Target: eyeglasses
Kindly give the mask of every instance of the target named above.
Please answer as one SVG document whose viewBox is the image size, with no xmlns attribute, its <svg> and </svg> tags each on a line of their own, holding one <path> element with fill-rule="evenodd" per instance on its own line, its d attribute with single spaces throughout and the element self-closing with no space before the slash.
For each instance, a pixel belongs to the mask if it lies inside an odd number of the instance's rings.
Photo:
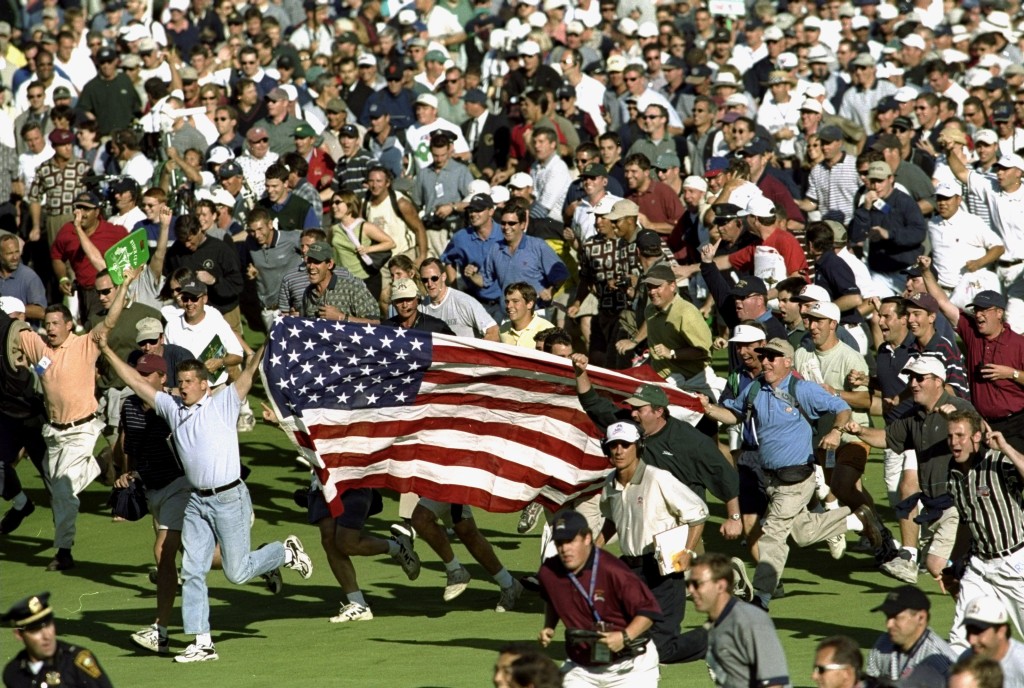
<svg viewBox="0 0 1024 688">
<path fill-rule="evenodd" d="M 660 114 L 647 114 L 643 116 L 643 118 L 649 120 L 658 119 L 662 117 Z"/>
<path fill-rule="evenodd" d="M 172 287 L 171 290 L 172 294 L 180 294 L 182 290 L 181 289 L 180 287 Z"/>
<path fill-rule="evenodd" d="M 713 582 L 714 579 L 710 578 L 706 578 L 700 580 L 692 579 L 686 582 L 686 587 L 690 589 L 699 589 L 704 583 Z"/>
<path fill-rule="evenodd" d="M 214 102 L 218 100 L 218 97 L 214 95 L 205 95 L 207 96 L 202 96 L 201 100 L 205 102 L 214 101 Z"/>
<path fill-rule="evenodd" d="M 814 665 L 812 671 L 817 674 L 823 673 L 827 671 L 844 669 L 849 667 L 850 665 L 846 664 L 842 664 L 830 663 L 831 664 L 819 665 Z"/>
<path fill-rule="evenodd" d="M 498 224 L 502 227 L 514 227 L 520 224 L 518 221 L 503 221 Z"/>
<path fill-rule="evenodd" d="M 929 378 L 930 376 L 929 374 L 909 373 L 908 376 L 908 381 L 920 383 Z"/>
<path fill-rule="evenodd" d="M 98 295 L 105 296 L 109 294 L 113 291 L 114 291 L 114 288 L 110 288 L 100 289 L 96 288 L 96 292 Z"/>
<path fill-rule="evenodd" d="M 424 284 L 435 283 L 440 280 L 440 275 L 434 275 L 427 277 L 423 277 L 419 280 Z"/>
<path fill-rule="evenodd" d="M 158 344 L 159 340 L 157 339 L 148 339 L 137 342 L 138 346 L 142 347 L 149 346 L 154 346 Z"/>
<path fill-rule="evenodd" d="M 778 359 L 784 357 L 780 354 L 774 353 L 768 353 L 766 354 L 758 354 L 756 358 L 760 361 L 768 360 L 769 362 L 773 362 Z"/>
<path fill-rule="evenodd" d="M 250 66 L 258 64 L 256 60 L 248 60 L 246 61 L 241 61 L 240 64 L 246 66 Z"/>
<path fill-rule="evenodd" d="M 335 198 L 330 201 L 331 205 L 339 205 L 345 202 L 341 199 Z"/>
<path fill-rule="evenodd" d="M 268 143 L 269 139 L 267 138 L 263 138 L 253 141 L 251 141 L 251 143 L 256 144 L 264 144 Z"/>
<path fill-rule="evenodd" d="M 865 170 L 858 170 L 857 172 L 859 176 L 866 176 L 868 173 L 868 169 L 863 169 Z"/>
<path fill-rule="evenodd" d="M 181 293 L 180 296 L 182 303 L 191 303 L 198 302 L 200 297 L 196 295 L 184 293 Z"/>
<path fill-rule="evenodd" d="M 446 82 L 450 84 L 457 84 L 461 79 L 461 77 L 458 77 L 454 79 L 446 79 Z"/>
<path fill-rule="evenodd" d="M 639 80 L 639 77 L 626 77 L 623 79 L 627 82 L 634 82 Z"/>
<path fill-rule="evenodd" d="M 306 256 L 305 262 L 307 265 L 312 264 L 320 265 L 329 261 L 325 260 L 319 260 L 312 257 Z"/>
<path fill-rule="evenodd" d="M 905 133 L 909 131 L 908 128 L 904 127 L 893 127 L 893 132 L 896 133 Z"/>
<path fill-rule="evenodd" d="M 215 116 L 214 121 L 221 122 L 225 122 L 230 121 L 230 118 L 225 116 L 226 117 L 216 117 Z"/>
</svg>

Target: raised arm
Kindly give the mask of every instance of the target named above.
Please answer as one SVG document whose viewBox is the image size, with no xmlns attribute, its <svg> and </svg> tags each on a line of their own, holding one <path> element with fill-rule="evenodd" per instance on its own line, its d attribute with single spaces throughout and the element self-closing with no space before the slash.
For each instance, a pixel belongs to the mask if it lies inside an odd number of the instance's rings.
<svg viewBox="0 0 1024 688">
<path fill-rule="evenodd" d="M 109 345 L 107 339 L 108 333 L 105 327 L 95 327 L 91 333 L 92 337 L 115 373 L 150 407 L 154 407 L 157 392 L 138 371 L 120 358 Z"/>
<path fill-rule="evenodd" d="M 115 327 L 124 307 L 127 297 L 128 289 L 130 285 L 141 273 L 143 266 L 125 271 L 122 283 L 118 285 L 114 300 L 107 314 L 104 318 L 93 330 L 98 330 L 109 331 Z"/>
<path fill-rule="evenodd" d="M 255 374 L 262 360 L 265 347 L 265 342 L 250 358 L 245 367 L 234 384 L 235 388 L 240 400 L 245 401 L 252 386 Z"/>
<path fill-rule="evenodd" d="M 922 268 L 922 278 L 929 294 L 936 300 L 943 314 L 952 324 L 955 329 L 959 321 L 960 315 L 960 309 L 950 301 L 945 292 L 938 283 L 934 274 L 931 270 L 932 260 L 930 256 L 920 256 L 917 261 L 917 265 Z"/>
<path fill-rule="evenodd" d="M 162 276 L 167 251 L 169 236 L 169 229 L 172 216 L 172 210 L 164 203 L 162 203 L 159 211 L 160 225 L 157 244 L 149 262 L 149 269 L 153 279 L 158 281 Z"/>
<path fill-rule="evenodd" d="M 103 255 L 85 232 L 82 223 L 82 211 L 75 208 L 73 224 L 84 254 L 94 268 L 98 271 L 106 270 L 106 264 Z"/>
</svg>

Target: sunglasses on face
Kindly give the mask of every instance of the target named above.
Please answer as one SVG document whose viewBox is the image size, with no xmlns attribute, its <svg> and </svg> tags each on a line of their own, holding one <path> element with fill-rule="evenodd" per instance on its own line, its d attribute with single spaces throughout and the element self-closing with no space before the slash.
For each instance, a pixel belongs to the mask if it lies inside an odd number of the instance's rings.
<svg viewBox="0 0 1024 688">
<path fill-rule="evenodd" d="M 148 339 L 138 342 L 139 347 L 154 346 L 158 344 L 159 339 Z"/>
<path fill-rule="evenodd" d="M 440 275 L 434 275 L 427 277 L 422 277 L 420 281 L 425 284 L 435 283 L 440 280 Z"/>
<path fill-rule="evenodd" d="M 96 289 L 96 293 L 101 296 L 105 296 L 110 294 L 110 293 L 114 291 L 114 288 L 110 288 L 100 289 Z"/>
<path fill-rule="evenodd" d="M 182 302 L 187 303 L 191 303 L 198 302 L 200 297 L 192 294 L 181 293 L 180 299 L 181 297 Z"/>
<path fill-rule="evenodd" d="M 929 378 L 930 377 L 928 374 L 908 373 L 908 381 L 920 383 Z"/>
<path fill-rule="evenodd" d="M 264 144 L 268 143 L 269 139 L 267 138 L 263 138 L 256 140 L 251 142 L 251 143 L 256 144 Z"/>
<path fill-rule="evenodd" d="M 780 354 L 774 353 L 768 353 L 764 354 L 757 354 L 757 359 L 760 361 L 769 360 L 767 361 L 772 362 L 784 357 Z"/>
</svg>

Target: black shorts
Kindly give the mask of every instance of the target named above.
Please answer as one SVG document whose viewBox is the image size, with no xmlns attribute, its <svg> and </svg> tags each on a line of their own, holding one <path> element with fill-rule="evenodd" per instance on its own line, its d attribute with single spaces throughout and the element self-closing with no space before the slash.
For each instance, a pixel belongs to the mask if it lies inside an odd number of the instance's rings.
<svg viewBox="0 0 1024 688">
<path fill-rule="evenodd" d="M 768 499 L 766 491 L 756 470 L 748 466 L 741 465 L 737 468 L 739 480 L 739 493 L 738 497 L 741 514 L 755 514 L 762 518 L 767 513 Z"/>
<path fill-rule="evenodd" d="M 334 519 L 336 525 L 353 530 L 361 530 L 369 517 L 372 501 L 373 488 L 359 488 L 348 490 L 341 494 L 343 513 Z M 331 517 L 331 513 L 320 489 L 312 489 L 309 494 L 308 511 L 308 520 L 310 524 L 316 524 L 323 519 Z"/>
</svg>

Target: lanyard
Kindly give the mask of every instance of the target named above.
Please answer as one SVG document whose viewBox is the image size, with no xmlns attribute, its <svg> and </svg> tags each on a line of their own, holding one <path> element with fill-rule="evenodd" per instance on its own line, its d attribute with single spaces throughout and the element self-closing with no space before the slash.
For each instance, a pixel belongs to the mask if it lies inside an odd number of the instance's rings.
<svg viewBox="0 0 1024 688">
<path fill-rule="evenodd" d="M 589 605 L 596 622 L 601 623 L 601 618 L 593 603 L 596 582 L 599 568 L 599 564 L 600 548 L 595 547 L 594 552 L 594 563 L 592 568 L 591 579 L 589 589 L 589 594 L 585 590 L 574 573 L 570 572 L 568 574 L 571 581 Z"/>
</svg>

